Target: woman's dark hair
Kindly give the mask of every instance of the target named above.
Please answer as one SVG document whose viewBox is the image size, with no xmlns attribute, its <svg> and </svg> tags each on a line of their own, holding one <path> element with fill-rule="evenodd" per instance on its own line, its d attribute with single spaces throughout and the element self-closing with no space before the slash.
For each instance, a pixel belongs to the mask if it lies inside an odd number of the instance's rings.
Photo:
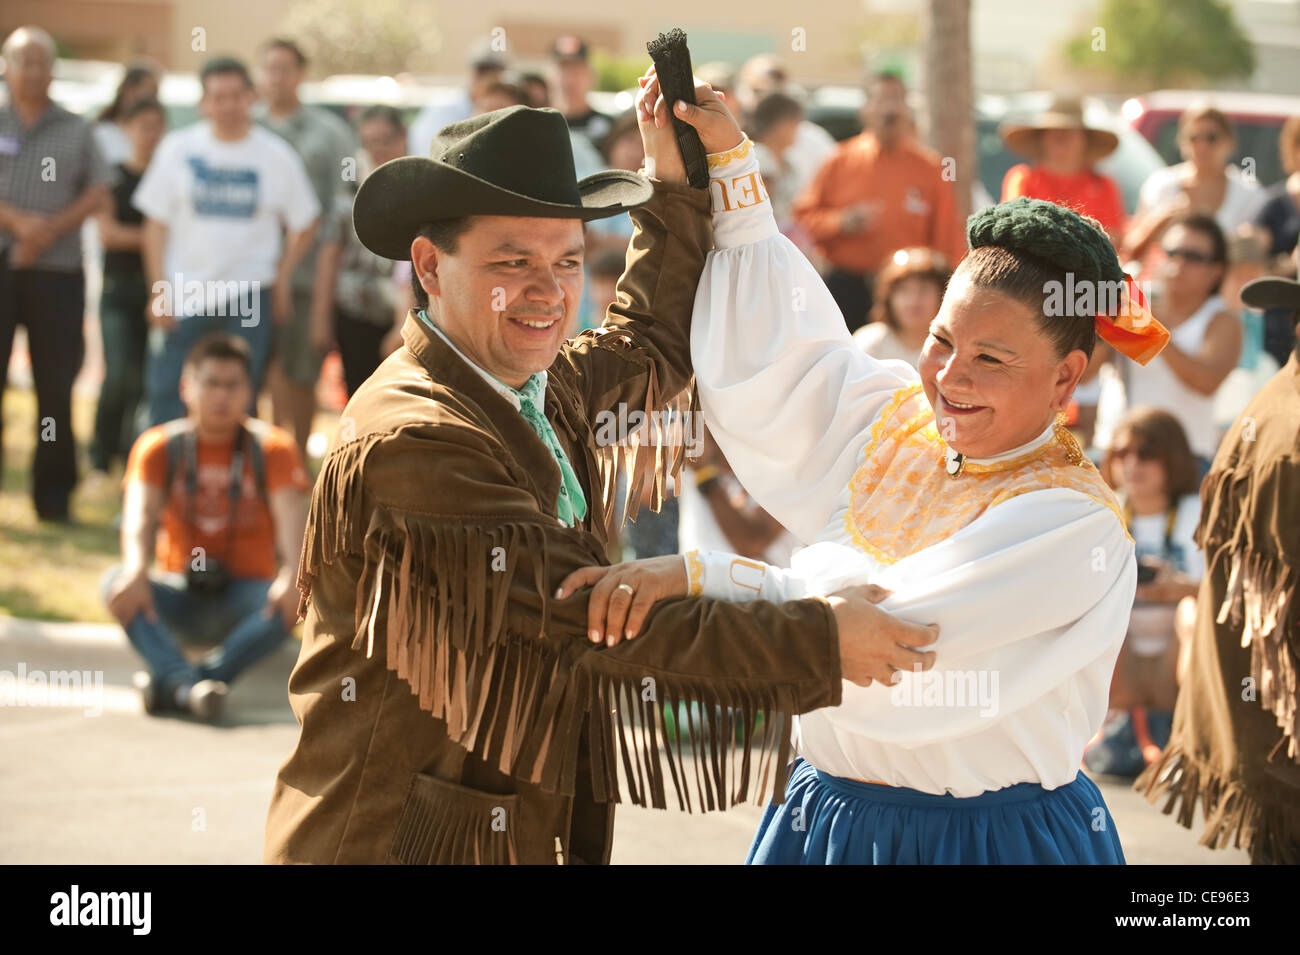
<svg viewBox="0 0 1300 955">
<path fill-rule="evenodd" d="M 471 217 L 463 216 L 456 218 L 440 220 L 426 224 L 418 231 L 420 235 L 430 240 L 439 251 L 448 254 L 456 254 L 459 237 L 470 228 Z M 411 282 L 414 301 L 417 308 L 426 308 L 429 302 L 428 295 L 420 283 L 414 263 L 412 263 Z"/>
<path fill-rule="evenodd" d="M 125 118 L 126 98 L 128 92 L 147 80 L 156 79 L 157 71 L 151 67 L 140 65 L 128 68 L 118 85 L 113 99 L 99 114 L 98 121 L 119 122 Z"/>
<path fill-rule="evenodd" d="M 1182 496 L 1197 493 L 1200 484 L 1197 462 L 1190 448 L 1185 431 L 1178 419 L 1166 411 L 1154 407 L 1142 406 L 1130 410 L 1114 429 L 1111 441 L 1102 463 L 1101 474 L 1109 481 L 1113 481 L 1113 469 L 1117 459 L 1114 451 L 1126 436 L 1136 441 L 1158 460 L 1164 469 L 1166 489 L 1171 505 L 1175 505 Z"/>
<path fill-rule="evenodd" d="M 1217 294 L 1220 290 L 1223 278 L 1229 265 L 1228 244 L 1226 236 L 1214 216 L 1203 213 L 1192 212 L 1180 214 L 1172 218 L 1166 228 L 1165 233 L 1176 226 L 1181 226 L 1187 230 L 1199 233 L 1209 238 L 1212 246 L 1211 263 L 1222 266 L 1224 271 L 1211 290 Z"/>
<path fill-rule="evenodd" d="M 1189 128 L 1195 123 L 1204 120 L 1215 124 L 1226 139 L 1235 140 L 1235 130 L 1232 122 L 1224 112 L 1217 108 L 1207 105 L 1201 105 L 1186 109 L 1180 116 L 1177 122 L 1177 135 L 1180 140 Z"/>
<path fill-rule="evenodd" d="M 152 98 L 145 98 L 134 102 L 123 111 L 120 121 L 124 123 L 129 122 L 142 113 L 156 112 L 166 120 L 166 109 L 159 100 Z"/>
<path fill-rule="evenodd" d="M 896 285 L 909 278 L 919 278 L 931 281 L 935 286 L 941 299 L 952 271 L 946 258 L 936 250 L 920 247 L 897 250 L 890 258 L 889 263 L 881 269 L 877 275 L 873 291 L 874 302 L 870 314 L 870 321 L 882 322 L 895 331 L 900 327 L 889 301 Z"/>
<path fill-rule="evenodd" d="M 1096 340 L 1094 321 L 1098 305 L 1116 303 L 1126 277 L 1110 242 L 1099 223 L 1072 210 L 1046 201 L 1022 197 L 981 210 L 967 220 L 967 238 L 971 250 L 956 270 L 977 287 L 1001 293 L 1034 311 L 1039 329 L 1050 341 L 1059 359 L 1078 348 L 1091 358 Z M 1089 310 L 1069 295 L 1090 288 L 1094 308 Z"/>
</svg>

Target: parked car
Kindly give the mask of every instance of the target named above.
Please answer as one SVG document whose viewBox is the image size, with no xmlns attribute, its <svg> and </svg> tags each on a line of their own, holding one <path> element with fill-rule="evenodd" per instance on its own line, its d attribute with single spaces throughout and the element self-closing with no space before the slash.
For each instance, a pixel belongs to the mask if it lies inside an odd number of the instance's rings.
<svg viewBox="0 0 1300 955">
<path fill-rule="evenodd" d="M 1179 90 L 1160 90 L 1129 99 L 1120 107 L 1123 118 L 1151 142 L 1168 164 L 1180 162 L 1181 158 L 1176 141 L 1177 121 L 1182 112 L 1190 107 L 1209 104 L 1223 111 L 1236 127 L 1237 149 L 1231 160 L 1239 166 L 1247 156 L 1254 160 L 1255 177 L 1264 186 L 1270 185 L 1284 178 L 1278 148 L 1280 128 L 1287 119 L 1300 114 L 1300 97 L 1246 92 L 1222 92 Z"/>
<path fill-rule="evenodd" d="M 973 209 L 1000 198 L 1002 180 L 1009 169 L 1024 159 L 1007 150 L 997 130 L 1006 121 L 1028 120 L 1047 107 L 1052 94 L 1039 92 L 1008 95 L 979 95 L 975 103 L 976 146 L 979 182 L 974 189 Z M 1099 171 L 1114 178 L 1119 186 L 1128 212 L 1134 211 L 1142 184 L 1152 172 L 1167 165 L 1156 150 L 1141 134 L 1124 122 L 1100 98 L 1086 97 L 1084 101 L 1085 119 L 1088 124 L 1114 131 L 1121 138 L 1118 149 L 1096 166 Z M 836 140 L 844 140 L 862 131 L 859 114 L 865 94 L 857 87 L 821 87 L 810 94 L 806 107 L 806 117 L 824 127 Z"/>
</svg>

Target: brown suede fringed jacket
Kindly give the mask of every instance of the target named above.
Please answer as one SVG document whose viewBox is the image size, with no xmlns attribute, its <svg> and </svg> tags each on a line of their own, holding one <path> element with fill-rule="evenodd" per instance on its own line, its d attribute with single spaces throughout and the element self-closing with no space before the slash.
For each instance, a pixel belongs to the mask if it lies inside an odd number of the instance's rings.
<svg viewBox="0 0 1300 955">
<path fill-rule="evenodd" d="M 1207 571 L 1199 591 L 1189 667 L 1177 700 L 1171 739 L 1160 760 L 1148 767 L 1134 785 L 1152 801 L 1165 797 L 1164 813 L 1178 811 L 1177 822 L 1191 829 L 1198 798 L 1207 821 L 1200 844 L 1215 848 L 1232 845 L 1249 850 L 1253 863 L 1300 864 L 1300 418 L 1300 352 L 1294 352 L 1285 366 L 1251 401 L 1223 441 L 1202 488 L 1202 512 L 1198 540 L 1205 553 Z"/>
<path fill-rule="evenodd" d="M 622 794 L 635 804 L 703 811 L 784 794 L 792 715 L 841 702 L 841 678 L 835 618 L 822 600 L 735 604 L 695 598 L 660 601 L 637 637 L 612 649 L 591 645 L 586 636 L 587 590 L 555 600 L 559 581 L 579 566 L 606 563 L 606 520 L 620 468 L 626 470 L 633 509 L 646 475 L 661 490 L 683 461 L 684 447 L 598 447 L 593 424 L 601 411 L 657 410 L 680 400 L 690 382 L 689 317 L 711 236 L 708 191 L 656 182 L 652 201 L 631 213 L 635 226 L 619 291 L 602 327 L 566 343 L 549 371 L 545 410 L 587 494 L 588 514 L 575 528 L 556 517 L 560 473 L 552 455 L 518 412 L 415 316 L 407 317 L 404 343 L 351 398 L 315 488 L 300 567 L 306 635 L 288 689 L 301 729 L 299 742 L 277 776 L 267 823 L 265 861 L 312 863 L 601 863 L 609 861 L 614 805 Z M 672 741 L 664 733 L 664 707 L 679 713 L 682 734 Z"/>
</svg>

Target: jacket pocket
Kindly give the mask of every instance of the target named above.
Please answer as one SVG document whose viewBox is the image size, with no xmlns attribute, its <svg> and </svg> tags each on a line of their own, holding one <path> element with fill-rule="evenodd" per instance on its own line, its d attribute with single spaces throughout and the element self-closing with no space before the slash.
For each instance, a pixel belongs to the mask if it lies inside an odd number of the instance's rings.
<svg viewBox="0 0 1300 955">
<path fill-rule="evenodd" d="M 518 796 L 484 792 L 415 772 L 410 782 L 389 851 L 389 861 L 404 864 L 468 865 L 473 864 L 517 864 L 515 830 L 518 824 Z"/>
</svg>

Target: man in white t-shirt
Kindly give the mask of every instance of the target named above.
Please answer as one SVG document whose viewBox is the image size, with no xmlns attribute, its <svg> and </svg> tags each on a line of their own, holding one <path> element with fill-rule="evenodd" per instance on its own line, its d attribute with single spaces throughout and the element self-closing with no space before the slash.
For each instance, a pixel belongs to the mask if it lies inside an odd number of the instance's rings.
<svg viewBox="0 0 1300 955">
<path fill-rule="evenodd" d="M 151 326 L 146 382 L 148 426 L 184 416 L 178 386 L 184 357 L 195 342 L 209 332 L 229 332 L 247 339 L 253 351 L 254 402 L 262 381 L 271 343 L 271 321 L 284 322 L 292 315 L 291 274 L 310 246 L 321 208 L 300 158 L 287 141 L 252 123 L 253 83 L 246 67 L 235 59 L 219 58 L 208 62 L 201 71 L 200 122 L 171 133 L 162 141 L 132 200 L 144 216 L 143 259 L 152 294 L 146 314 Z"/>
</svg>

